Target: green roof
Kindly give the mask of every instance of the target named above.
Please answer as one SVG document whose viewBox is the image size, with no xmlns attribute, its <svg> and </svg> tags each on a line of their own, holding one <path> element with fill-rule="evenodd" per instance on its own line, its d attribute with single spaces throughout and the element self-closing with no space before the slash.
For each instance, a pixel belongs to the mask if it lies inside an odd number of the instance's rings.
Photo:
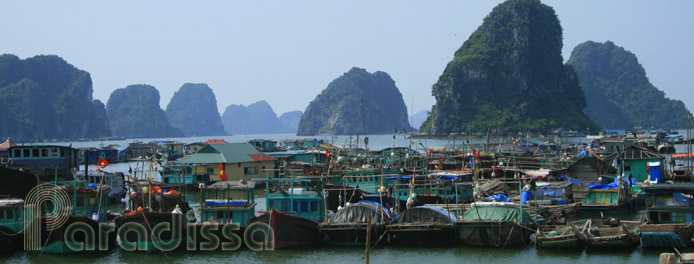
<svg viewBox="0 0 694 264">
<path fill-rule="evenodd" d="M 208 144 L 196 153 L 182 158 L 175 161 L 176 164 L 198 164 L 221 163 L 240 163 L 257 161 L 259 160 L 258 156 L 260 155 L 264 156 L 261 160 L 275 160 L 272 158 L 263 154 L 247 143 L 229 143 L 227 144 Z"/>
</svg>

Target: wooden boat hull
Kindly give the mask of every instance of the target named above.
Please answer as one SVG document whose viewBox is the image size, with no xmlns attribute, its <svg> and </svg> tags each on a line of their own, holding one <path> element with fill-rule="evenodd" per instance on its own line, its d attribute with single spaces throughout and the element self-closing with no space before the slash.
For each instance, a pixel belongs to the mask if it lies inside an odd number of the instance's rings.
<svg viewBox="0 0 694 264">
<path fill-rule="evenodd" d="M 531 232 L 525 227 L 512 222 L 502 221 L 491 221 L 487 222 L 469 221 L 460 221 L 455 224 L 462 242 L 467 245 L 489 247 L 499 247 L 519 245 L 526 245 L 530 243 L 530 236 Z"/>
<path fill-rule="evenodd" d="M 324 223 L 319 225 L 320 234 L 324 235 L 331 244 L 345 246 L 362 246 L 366 244 L 368 225 L 367 223 Z M 382 236 L 386 230 L 386 224 L 373 224 L 371 227 L 371 241 L 374 242 Z"/>
<path fill-rule="evenodd" d="M 14 252 L 19 251 L 23 249 L 23 238 L 24 240 L 23 232 L 16 232 L 9 228 L 0 225 L 0 252 L 6 253 L 7 252 Z"/>
<path fill-rule="evenodd" d="M 601 237 L 596 239 L 590 237 L 587 242 L 588 248 L 592 250 L 611 249 L 628 249 L 633 248 L 639 245 L 640 241 L 638 236 L 630 234 L 625 234 L 625 235 L 605 237 Z"/>
<path fill-rule="evenodd" d="M 316 243 L 319 239 L 318 223 L 312 220 L 293 216 L 273 210 L 270 211 L 255 217 L 248 221 L 250 227 L 253 223 L 261 222 L 267 224 L 272 228 L 274 236 L 274 248 L 277 249 L 293 248 L 311 245 Z M 254 234 L 253 239 L 258 242 L 264 241 L 264 237 Z"/>
<path fill-rule="evenodd" d="M 115 248 L 116 244 L 116 232 L 110 232 L 105 240 L 106 244 L 102 250 L 100 247 L 101 240 L 99 230 L 99 223 L 87 217 L 73 216 L 69 216 L 66 222 L 55 230 L 48 230 L 46 217 L 41 217 L 41 228 L 40 232 L 41 236 L 40 244 L 36 251 L 52 254 L 63 254 L 85 252 L 89 252 L 106 251 Z M 94 232 L 93 240 L 89 239 L 84 232 L 76 232 L 72 237 L 73 241 L 66 241 L 65 237 L 68 227 L 75 223 L 82 223 L 88 225 Z M 74 243 L 80 243 L 83 245 L 82 250 L 76 250 L 71 248 L 68 244 L 77 245 Z"/>
<path fill-rule="evenodd" d="M 206 251 L 219 250 L 236 250 L 244 245 L 243 241 L 245 228 L 240 226 L 228 223 L 195 223 L 197 224 L 187 226 L 186 237 L 188 241 L 187 251 L 195 251 L 202 250 Z M 226 228 L 232 228 L 231 234 L 237 235 L 235 237 L 229 237 L 232 235 L 225 234 L 224 231 L 225 226 L 230 226 Z M 213 243 L 210 239 L 211 236 L 218 238 L 218 243 Z M 225 243 L 231 248 L 222 248 Z M 232 241 L 233 238 L 237 241 Z"/>
<path fill-rule="evenodd" d="M 174 249 L 183 249 L 186 245 L 185 239 L 186 235 L 186 225 L 187 221 L 185 217 L 181 214 L 163 213 L 153 212 L 144 214 L 140 213 L 132 215 L 125 215 L 117 217 L 114 221 L 116 225 L 116 230 L 120 231 L 123 226 L 129 223 L 134 223 L 144 227 L 146 237 L 140 238 L 137 233 L 132 231 L 125 233 L 125 237 L 120 237 L 122 245 L 124 239 L 130 242 L 135 242 L 137 246 L 137 251 L 142 251 L 149 252 L 160 251 L 160 249 L 155 246 L 156 241 L 152 234 L 152 230 L 160 223 L 168 224 L 173 228 L 174 221 L 173 220 L 174 217 L 180 217 L 179 223 L 181 232 L 177 235 L 181 242 Z M 160 238 L 162 242 L 170 241 L 176 237 L 172 231 L 162 232 Z"/>
<path fill-rule="evenodd" d="M 619 227 L 615 227 L 609 228 L 612 230 L 604 231 L 598 231 L 599 235 L 598 235 L 594 235 L 590 232 L 587 234 L 586 243 L 589 249 L 593 250 L 614 249 L 630 249 L 635 247 L 640 244 L 640 240 L 638 235 L 634 232 L 629 230 L 624 225 Z M 601 235 L 599 233 L 605 233 L 607 232 L 612 234 L 610 235 Z"/>
<path fill-rule="evenodd" d="M 391 238 L 392 243 L 417 246 L 440 245 L 451 245 L 457 243 L 459 239 L 459 236 L 455 227 L 451 224 L 429 223 L 431 224 L 395 224 L 387 226 L 387 231 Z"/>
</svg>

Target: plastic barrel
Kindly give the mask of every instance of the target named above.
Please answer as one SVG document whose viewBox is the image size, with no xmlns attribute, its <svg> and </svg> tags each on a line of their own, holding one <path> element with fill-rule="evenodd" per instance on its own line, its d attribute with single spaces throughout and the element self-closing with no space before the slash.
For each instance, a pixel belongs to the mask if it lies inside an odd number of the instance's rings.
<svg viewBox="0 0 694 264">
<path fill-rule="evenodd" d="M 521 195 L 521 204 L 525 205 L 527 201 L 530 200 L 531 192 L 527 191 L 523 191 Z"/>
</svg>

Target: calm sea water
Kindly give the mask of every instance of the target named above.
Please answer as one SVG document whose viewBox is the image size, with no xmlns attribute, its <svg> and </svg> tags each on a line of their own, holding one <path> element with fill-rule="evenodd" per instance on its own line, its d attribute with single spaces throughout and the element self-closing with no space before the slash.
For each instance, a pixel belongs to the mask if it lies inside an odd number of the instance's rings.
<svg viewBox="0 0 694 264">
<path fill-rule="evenodd" d="M 186 263 L 358 263 L 364 263 L 364 247 L 340 247 L 320 245 L 315 247 L 300 249 L 255 252 L 244 249 L 228 252 L 199 252 L 187 253 L 181 252 L 149 253 L 129 252 L 119 249 L 106 252 L 59 255 L 20 252 L 11 254 L 0 254 L 0 262 L 7 263 L 157 263 L 165 262 Z M 384 244 L 371 250 L 370 259 L 372 263 L 546 263 L 657 263 L 660 252 L 672 252 L 672 249 L 655 250 L 637 249 L 625 251 L 600 252 L 581 250 L 538 250 L 533 247 L 511 248 L 485 248 L 460 246 L 444 247 L 400 247 Z M 452 146 L 453 140 L 435 139 L 417 139 L 411 141 L 398 134 L 394 140 L 392 135 L 369 135 L 370 149 L 381 149 L 392 146 L 409 146 L 420 148 L 428 148 L 440 146 Z M 244 142 L 251 139 L 261 138 L 278 140 L 298 138 L 288 133 L 278 135 L 242 135 L 218 137 L 229 142 Z M 96 147 L 114 144 L 125 146 L 134 140 L 122 140 L 118 141 L 98 141 L 51 143 L 76 147 Z M 144 142 L 159 140 L 175 140 L 187 143 L 206 141 L 212 137 L 195 137 L 191 138 L 140 139 Z M 349 145 L 350 136 L 325 137 L 323 139 L 339 146 Z M 106 170 L 125 171 L 133 165 L 125 163 L 111 165 Z M 258 193 L 258 211 L 265 207 L 262 193 Z M 561 142 L 589 142 L 584 138 L 571 138 Z M 197 209 L 197 194 L 191 194 L 190 198 L 192 206 Z M 503 139 L 491 139 L 492 142 L 508 142 L 509 138 Z M 455 147 L 462 148 L 462 139 L 457 139 Z M 639 212 L 621 219 L 631 218 L 638 219 Z M 484 139 L 469 140 L 474 144 L 483 143 Z M 112 209 L 116 213 L 122 207 L 117 207 Z M 685 150 L 678 146 L 678 153 Z M 352 137 L 352 142 L 356 144 L 356 137 Z M 361 147 L 363 147 L 363 138 L 360 138 Z"/>
<path fill-rule="evenodd" d="M 117 249 L 109 252 L 62 255 L 54 255 L 22 252 L 8 255 L 0 255 L 0 261 L 8 263 L 157 263 L 167 262 L 186 263 L 343 263 L 364 263 L 364 248 L 348 247 L 317 246 L 304 249 L 282 250 L 255 252 L 248 250 L 242 250 L 226 252 L 200 252 L 188 253 L 180 252 L 150 253 L 128 252 Z M 657 263 L 660 250 L 645 250 L 638 248 L 632 251 L 601 252 L 572 250 L 558 251 L 538 250 L 532 247 L 524 248 L 505 248 L 447 247 L 394 247 L 386 245 L 373 248 L 370 253 L 370 263 L 549 263 L 553 264 L 562 263 Z"/>
</svg>

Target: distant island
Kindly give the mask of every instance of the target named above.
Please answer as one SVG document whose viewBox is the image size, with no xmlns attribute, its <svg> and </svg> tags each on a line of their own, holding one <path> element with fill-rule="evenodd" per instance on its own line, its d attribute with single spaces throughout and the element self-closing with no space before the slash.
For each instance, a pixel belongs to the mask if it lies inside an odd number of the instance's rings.
<svg viewBox="0 0 694 264">
<path fill-rule="evenodd" d="M 117 89 L 112 92 L 106 106 L 106 111 L 110 122 L 109 124 L 115 136 L 130 138 L 152 138 L 181 137 L 185 135 L 179 130 L 173 127 L 168 121 L 163 110 L 159 107 L 160 96 L 158 90 L 154 87 L 150 85 L 139 84 L 137 85 L 130 85 L 124 88 Z"/>
<path fill-rule="evenodd" d="M 165 112 L 167 119 L 173 127 L 177 128 L 187 136 L 213 136 L 226 135 L 217 106 L 217 101 L 214 93 L 208 85 L 203 83 L 196 84 L 190 83 L 185 83 L 174 95 L 166 108 Z"/>
<path fill-rule="evenodd" d="M 247 106 L 233 104 L 227 107 L 222 115 L 222 122 L 227 133 L 234 134 L 260 134 L 283 133 L 296 133 L 296 121 L 293 120 L 293 116 L 296 116 L 296 113 L 291 113 L 284 115 L 282 119 L 278 118 L 276 114 L 270 105 L 263 100 Z"/>
<path fill-rule="evenodd" d="M 378 71 L 370 74 L 365 69 L 354 67 L 338 78 L 334 80 L 309 104 L 301 118 L 299 125 L 298 135 L 303 136 L 323 135 L 330 134 L 335 135 L 358 134 L 377 134 L 392 133 L 398 129 L 407 130 L 412 130 L 408 121 L 407 109 L 402 96 L 391 77 L 387 73 Z"/>
</svg>

